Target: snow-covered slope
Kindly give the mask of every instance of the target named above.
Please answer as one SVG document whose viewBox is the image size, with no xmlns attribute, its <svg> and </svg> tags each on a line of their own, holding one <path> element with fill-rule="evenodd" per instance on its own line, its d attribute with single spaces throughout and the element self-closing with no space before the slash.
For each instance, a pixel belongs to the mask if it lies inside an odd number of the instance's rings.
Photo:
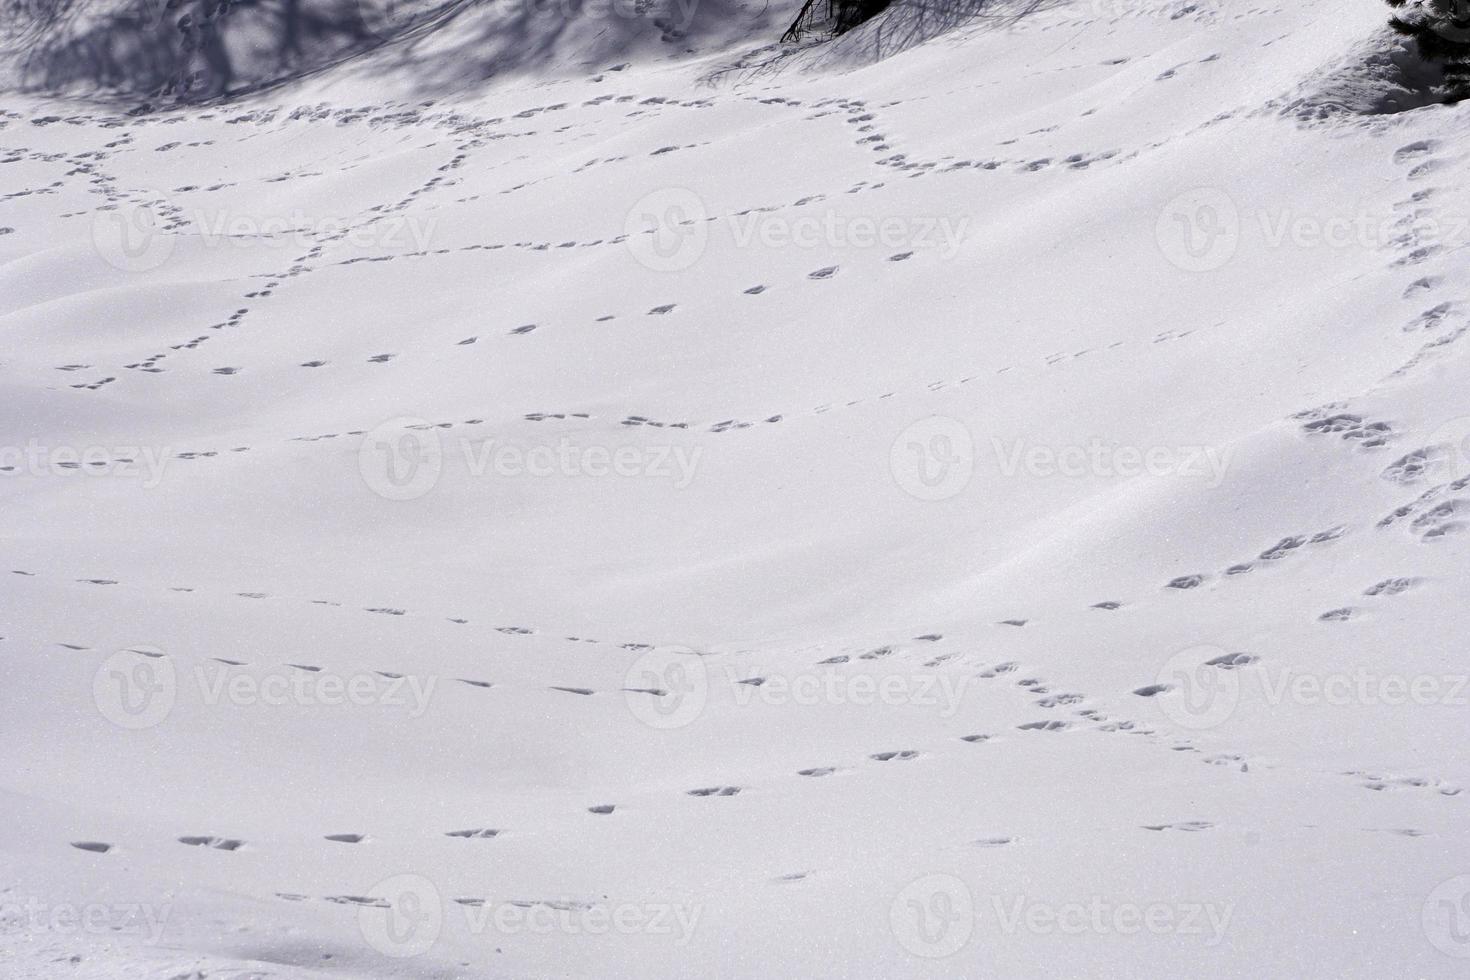
<svg viewBox="0 0 1470 980">
<path fill-rule="evenodd" d="M 1397 112 L 1379 5 L 1189 3 L 901 4 L 834 45 L 771 49 L 790 8 L 767 10 L 768 35 L 726 33 L 686 51 L 648 40 L 603 61 L 597 27 L 579 19 L 499 76 L 456 62 L 484 8 L 248 99 L 138 116 L 28 93 L 0 102 L 0 381 L 4 395 L 0 739 L 0 975 L 30 977 L 1461 976 L 1470 951 L 1466 654 L 1470 496 L 1464 108 Z"/>
<path fill-rule="evenodd" d="M 488 79 L 582 77 L 614 63 L 680 61 L 734 49 L 767 48 L 800 7 L 792 0 L 520 0 L 502 3 L 485 0 L 97 0 L 5 0 L 0 5 L 0 80 L 10 87 L 118 100 L 138 108 L 236 98 L 314 75 L 360 78 L 377 97 L 387 90 L 403 96 L 440 96 L 476 88 Z"/>
</svg>

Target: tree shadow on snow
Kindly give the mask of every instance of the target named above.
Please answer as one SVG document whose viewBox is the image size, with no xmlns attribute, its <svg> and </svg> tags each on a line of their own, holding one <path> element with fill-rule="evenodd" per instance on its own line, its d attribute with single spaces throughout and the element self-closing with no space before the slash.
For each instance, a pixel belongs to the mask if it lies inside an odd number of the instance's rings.
<svg viewBox="0 0 1470 980">
<path fill-rule="evenodd" d="M 110 3 L 87 0 L 0 0 L 7 12 L 3 51 L 21 88 L 57 93 L 194 103 L 252 92 L 321 70 L 423 31 L 451 15 L 470 0 L 119 0 Z"/>
</svg>

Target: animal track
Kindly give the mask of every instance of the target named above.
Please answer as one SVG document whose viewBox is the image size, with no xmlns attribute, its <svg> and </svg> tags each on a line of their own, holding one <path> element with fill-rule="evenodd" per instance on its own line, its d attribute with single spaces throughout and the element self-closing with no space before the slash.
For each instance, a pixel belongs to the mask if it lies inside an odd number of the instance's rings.
<svg viewBox="0 0 1470 980">
<path fill-rule="evenodd" d="M 1363 595 L 1371 597 L 1382 596 L 1397 596 L 1416 588 L 1422 583 L 1422 579 L 1404 577 L 1383 580 L 1365 590 Z"/>
<path fill-rule="evenodd" d="M 1420 481 L 1431 464 L 1443 456 L 1432 447 L 1425 447 L 1406 454 L 1387 467 L 1381 474 L 1383 479 L 1400 484 L 1410 484 Z"/>
<path fill-rule="evenodd" d="M 1360 771 L 1350 771 L 1343 774 L 1348 776 L 1359 777 L 1363 780 L 1360 785 L 1365 788 L 1376 792 L 1415 790 L 1428 790 L 1444 796 L 1458 796 L 1461 791 L 1459 787 L 1436 780 L 1418 776 L 1396 777 Z"/>
<path fill-rule="evenodd" d="M 393 908 L 386 898 L 350 895 L 330 895 L 322 897 L 323 901 L 333 904 L 347 905 L 387 909 Z"/>
<path fill-rule="evenodd" d="M 987 179 L 977 171 L 991 171 L 1003 168 L 1003 172 L 995 175 L 995 180 L 1051 181 L 1091 179 L 1091 175 L 1082 175 L 1068 172 L 1068 170 L 1082 170 L 1095 161 L 1107 159 L 1119 155 L 1119 150 L 1102 154 L 1072 153 L 1068 155 L 1068 151 L 1077 145 L 1059 149 L 1049 143 L 1046 146 L 1028 145 L 1026 149 L 1029 150 L 1024 156 L 1004 160 L 955 160 L 953 158 L 945 157 L 936 162 L 910 160 L 905 155 L 896 153 L 882 161 L 881 165 L 889 169 L 878 175 L 891 178 L 890 187 L 897 187 L 901 177 L 944 181 L 946 179 L 954 179 L 956 182 L 966 180 L 965 175 L 955 178 L 929 176 L 932 173 L 956 171 L 969 171 L 982 179 Z M 529 350 L 525 347 L 525 343 L 535 346 L 551 338 L 549 334 L 560 326 L 547 320 L 547 331 L 537 341 L 509 342 L 501 331 L 506 331 L 510 323 L 514 323 L 514 320 L 488 323 L 478 320 L 451 327 L 453 335 L 433 338 L 437 349 L 427 355 L 425 359 L 448 357 L 450 354 L 460 357 L 460 363 L 468 367 L 478 362 L 470 360 L 484 357 L 498 357 L 501 346 L 520 352 Z M 1352 417 L 1349 412 L 1334 412 L 1335 417 L 1315 427 L 1309 423 L 1318 420 L 1304 420 L 1307 423 L 1301 427 L 1317 440 L 1313 445 L 1336 448 L 1340 445 L 1336 440 L 1341 439 L 1351 443 L 1353 449 L 1378 449 L 1395 435 L 1388 423 L 1365 421 L 1362 417 Z M 1055 675 L 1061 672 L 1053 669 L 1056 665 L 1054 661 L 1047 661 L 1047 668 L 1042 668 L 1031 662 L 1031 654 L 1010 649 L 1014 644 L 1024 645 L 1029 649 L 1029 642 L 1044 642 L 1049 622 L 1045 617 L 1038 617 L 1035 621 L 1036 625 L 1021 631 L 992 630 L 979 643 L 989 645 L 993 642 L 996 646 L 989 651 L 978 656 L 991 660 L 994 656 L 1006 656 L 1006 655 L 1020 655 L 1026 659 L 1026 672 L 1046 676 L 1047 682 L 1061 691 L 1073 685 L 1065 679 Z M 664 427 L 704 426 L 707 420 L 721 417 L 714 414 L 707 416 L 705 421 L 671 421 L 671 419 L 683 419 L 687 414 L 680 411 L 678 405 L 670 406 L 667 411 L 659 411 L 657 405 L 615 404 L 609 407 L 597 406 L 604 416 L 597 425 L 618 425 L 618 417 L 622 416 L 622 424 L 628 428 L 649 426 L 650 428 L 663 428 Z M 730 413 L 737 417 L 714 423 L 710 427 L 713 432 L 747 431 L 752 433 L 748 436 L 730 436 L 735 441 L 743 438 L 760 439 L 754 432 L 766 431 L 763 424 L 757 420 L 764 419 L 766 424 L 780 424 L 784 416 L 788 422 L 781 432 L 784 433 L 801 422 L 793 422 L 801 407 L 779 404 L 748 406 L 750 411 L 743 411 L 741 406 L 731 406 L 736 412 Z M 656 326 L 660 329 L 695 320 L 697 325 L 697 315 L 703 311 L 685 304 L 679 305 L 668 303 L 650 308 L 648 304 L 653 300 L 665 298 L 656 295 L 631 296 L 627 309 L 617 311 L 623 319 L 620 319 L 620 323 L 635 321 L 649 324 L 642 332 Z M 310 380 L 314 382 L 329 382 L 342 375 L 356 370 L 370 370 L 361 368 L 362 358 L 367 357 L 366 350 L 342 352 L 335 347 L 323 350 L 298 350 L 287 361 L 287 367 L 304 357 L 319 355 L 321 359 L 301 361 L 301 368 L 324 368 L 328 365 L 327 357 L 333 358 L 334 372 L 325 372 L 324 370 L 318 371 L 317 374 L 302 376 L 293 367 L 291 375 L 299 380 Z M 491 426 L 502 426 L 507 420 L 520 424 L 515 418 L 522 408 L 559 408 L 561 411 L 539 411 L 527 413 L 523 417 L 528 422 L 544 423 L 555 428 L 560 423 L 575 426 L 578 419 L 587 417 L 587 414 L 568 411 L 568 408 L 574 408 L 579 406 L 571 403 L 571 397 L 563 405 L 555 402 L 544 405 L 517 405 L 514 410 L 506 413 L 497 412 L 499 406 L 484 405 L 479 412 L 489 418 Z M 890 129 L 883 119 L 874 119 L 875 113 L 844 105 L 844 112 L 834 114 L 834 119 L 848 118 L 851 124 L 849 127 L 843 127 L 843 133 L 852 133 L 844 137 L 848 141 L 862 137 L 866 142 L 862 145 L 875 147 L 875 150 L 888 151 L 888 138 L 877 131 Z M 886 266 L 884 256 L 882 253 L 872 253 L 860 262 L 860 267 L 849 268 L 847 272 L 841 273 L 844 276 L 844 283 L 848 283 L 853 276 L 880 274 L 886 269 L 906 275 L 926 272 L 923 258 L 919 262 L 910 261 L 916 255 L 911 251 L 886 256 L 886 263 L 899 263 L 908 261 L 906 266 Z M 990 687 L 992 693 L 1001 690 L 1008 696 L 1022 692 L 1037 707 L 1056 708 L 1081 703 L 1083 696 L 1075 693 L 1049 693 L 1040 677 L 1026 678 L 1027 683 L 1019 686 L 1025 688 L 1024 692 L 1015 690 L 1008 684 Z M 416 371 L 424 364 L 417 349 L 407 349 L 401 354 L 379 354 L 368 359 L 368 362 L 381 366 L 371 372 L 377 380 L 375 383 L 385 383 L 396 372 Z M 1303 550 L 1312 542 L 1307 535 L 1288 535 L 1252 561 L 1235 567 L 1246 571 L 1253 566 L 1259 568 L 1286 559 L 1293 560 L 1290 556 L 1303 554 Z M 1403 522 L 1415 528 L 1416 533 L 1426 533 L 1443 526 L 1445 519 L 1459 520 L 1460 514 L 1452 506 L 1448 512 L 1431 513 L 1435 506 L 1453 502 L 1447 496 L 1420 507 Z M 457 609 L 440 610 L 438 612 L 416 606 L 416 611 L 410 614 L 404 609 L 382 609 L 382 607 L 368 610 L 381 615 L 404 616 L 415 616 L 418 622 L 427 623 L 427 629 L 447 629 L 446 621 L 465 626 L 469 621 L 459 617 L 445 617 L 442 613 L 467 611 L 473 617 L 474 611 Z M 1421 333 L 1442 333 L 1447 331 L 1451 317 L 1457 315 L 1450 304 L 1441 304 L 1424 311 L 1413 321 L 1411 329 Z M 892 655 L 897 659 L 891 663 L 908 663 L 910 650 L 901 650 L 897 654 L 890 648 L 880 655 L 877 651 L 857 652 L 861 648 L 853 647 L 851 657 L 842 654 L 820 661 L 828 666 L 849 663 L 852 658 L 864 661 Z M 933 397 L 946 399 L 947 397 L 963 397 L 961 390 L 956 387 L 971 380 L 971 378 L 941 382 L 928 380 L 927 376 L 915 379 L 912 387 L 915 389 L 910 395 L 928 397 L 917 385 L 922 383 L 927 391 L 938 392 L 947 391 L 954 394 L 940 394 Z M 956 669 L 977 670 L 979 676 L 988 678 L 1019 672 L 1020 666 L 1016 663 L 1005 663 L 986 669 L 983 665 L 977 664 L 975 656 L 966 654 L 953 665 Z M 1411 166 L 1424 162 L 1438 150 L 1434 141 L 1425 141 L 1423 144 L 1412 144 L 1410 146 L 1401 148 L 1394 160 Z M 239 354 L 225 354 L 218 359 L 239 359 L 240 367 L 213 369 L 216 374 L 229 374 L 242 372 L 244 376 L 238 383 L 252 384 L 252 379 L 258 379 L 263 375 L 255 360 L 243 358 Z M 590 701 L 578 701 L 578 698 L 544 699 L 548 703 L 554 702 L 564 712 L 596 711 L 607 704 L 607 698 L 592 699 Z M 979 745 L 993 738 L 985 734 L 955 736 L 952 731 L 945 733 L 947 748 L 938 748 L 936 751 L 940 754 L 933 759 L 935 766 L 945 762 L 945 752 L 959 752 L 959 747 L 953 746 L 953 740 L 961 740 L 969 744 Z M 445 836 L 463 839 L 493 839 L 500 832 L 486 827 L 446 832 Z M 383 899 L 349 895 L 327 896 L 322 900 L 340 904 L 361 904 L 384 908 Z M 539 251 L 549 245 L 554 256 L 557 248 L 587 247 L 591 242 L 564 241 L 539 244 L 539 242 L 524 242 L 513 247 Z M 361 435 L 360 429 L 352 433 L 330 433 L 316 436 L 311 439 L 338 440 L 330 445 L 323 445 L 320 448 L 334 453 L 342 453 L 349 434 Z M 459 133 L 471 126 L 479 126 L 479 121 L 467 118 L 445 118 L 441 124 L 444 134 Z M 1223 657 L 1210 661 L 1209 664 L 1220 669 L 1234 669 L 1257 659 L 1246 654 L 1230 654 L 1228 663 Z M 874 404 L 882 404 L 877 401 L 883 388 L 876 388 L 870 392 L 844 391 L 844 395 L 863 396 L 852 401 L 852 405 L 863 404 L 865 410 Z M 474 699 L 477 705 L 499 704 L 500 696 L 484 696 L 456 686 L 457 698 Z M 917 749 L 874 754 L 870 758 L 875 761 L 891 761 L 896 759 L 912 759 L 921 754 Z M 595 693 L 608 693 L 606 683 L 597 685 L 604 690 L 598 691 L 590 687 L 568 686 L 554 687 L 552 690 L 587 697 Z M 734 795 L 741 787 L 707 787 L 702 789 L 687 791 L 691 796 Z M 320 601 L 325 606 L 326 600 L 291 599 L 289 597 L 278 597 L 260 604 L 260 611 L 268 614 L 286 602 Z M 1068 727 L 1066 722 L 1032 722 L 1018 726 L 1021 730 L 1049 730 L 1050 732 Z M 520 134 L 507 130 L 501 132 L 500 120 L 496 121 L 497 125 L 475 137 L 480 139 L 512 138 Z M 990 753 L 1007 751 L 1007 738 L 1002 734 L 1000 744 L 989 747 L 983 756 L 966 756 L 972 765 L 992 757 Z M 172 367 L 175 361 L 164 360 L 137 360 L 137 371 L 154 372 L 160 370 L 160 364 Z M 512 115 L 511 118 L 524 118 L 524 119 L 543 118 L 545 113 L 556 111 L 556 107 L 537 107 Z M 825 777 L 840 770 L 836 766 L 807 768 L 799 771 L 800 776 Z M 1205 760 L 1211 764 L 1245 767 L 1245 761 L 1239 757 L 1215 756 Z M 993 369 L 1008 370 L 1011 366 L 984 363 L 983 359 L 970 367 L 975 374 L 983 374 L 988 376 Z M 1183 580 L 1190 578 L 1190 575 L 1169 583 L 1169 588 L 1195 588 L 1210 580 L 1210 576 L 1205 574 L 1197 575 L 1191 585 L 1180 585 Z M 840 273 L 837 265 L 805 274 L 812 280 L 829 279 Z M 224 453 L 223 445 L 210 452 L 191 453 L 180 458 L 198 459 L 200 468 L 209 464 L 202 461 L 215 458 L 215 452 Z M 1000 846 L 1016 840 L 1006 837 L 982 838 L 972 842 L 974 846 L 990 847 L 989 846 Z M 646 311 L 647 316 L 671 314 L 677 310 L 682 316 L 667 322 L 641 321 L 637 314 Z M 211 842 L 230 839 L 203 837 L 178 839 L 191 846 L 215 847 Z M 636 105 L 625 108 L 623 100 L 608 97 L 609 105 L 619 107 L 612 110 L 622 115 L 625 112 L 635 114 L 641 111 Z M 1188 335 L 1188 331 L 1169 331 L 1155 338 L 1155 343 L 1173 342 Z M 148 379 L 141 379 L 141 375 L 123 371 L 124 381 L 121 383 L 124 387 L 128 384 L 142 385 L 151 383 Z M 68 369 L 94 373 L 94 376 L 107 373 L 106 364 L 94 368 L 88 365 L 68 365 Z M 1089 338 L 1077 341 L 1076 346 L 1082 346 L 1083 344 L 1093 344 L 1098 352 L 1104 350 L 1108 337 Z M 1139 599 L 1140 606 L 1130 610 L 1130 614 L 1124 618 L 1130 620 L 1147 613 L 1150 599 Z M 850 774 L 856 786 L 864 778 L 873 779 L 877 774 L 859 767 Z M 1369 596 L 1396 596 L 1401 591 L 1377 586 L 1364 593 Z M 1438 285 L 1438 279 L 1424 278 L 1414 295 L 1426 294 Z M 276 288 L 277 280 L 285 282 L 286 274 L 262 280 L 269 284 L 256 293 L 269 296 L 271 289 Z M 489 681 L 458 678 L 466 686 L 483 690 L 493 686 Z M 383 124 L 384 120 L 392 118 L 386 114 L 359 110 L 362 117 L 374 120 L 374 124 Z M 1163 73 L 1160 77 L 1172 77 L 1182 69 L 1187 80 L 1191 68 L 1185 68 L 1186 65 L 1192 66 L 1194 63 L 1184 63 Z M 745 288 L 744 295 L 754 298 L 771 288 L 764 284 Z M 327 840 L 359 842 L 367 838 L 363 835 L 330 835 Z M 1063 364 L 1088 352 L 1080 351 L 1056 355 L 1056 364 Z M 1099 602 L 1094 605 L 1095 610 L 1117 610 L 1123 605 L 1118 601 Z M 306 901 L 307 896 L 288 891 L 277 893 L 284 901 Z M 780 881 L 797 881 L 806 878 L 812 872 L 800 871 L 775 879 Z M 511 627 L 499 627 L 504 636 L 525 635 L 532 632 L 523 628 L 511 628 Z M 1398 330 L 1400 320 L 1407 317 L 1407 309 L 1401 315 L 1393 315 L 1387 325 L 1389 332 Z M 935 657 L 925 665 L 931 669 L 932 667 L 938 667 L 940 664 L 949 663 L 954 654 Z M 536 323 L 526 325 L 509 331 L 512 335 L 525 335 L 538 329 Z M 612 804 L 587 808 L 593 814 L 612 814 L 615 808 Z M 1098 626 L 1110 627 L 1127 624 L 1114 618 L 1094 621 L 1094 628 Z M 661 697 L 666 693 L 656 688 L 645 688 L 632 690 L 629 692 Z M 328 114 L 326 109 L 305 108 L 300 110 L 304 115 L 303 118 L 317 118 L 318 114 Z M 1203 829 L 1195 826 L 1161 824 L 1150 829 L 1180 829 L 1181 830 Z M 397 631 L 400 624 L 384 620 L 369 624 L 382 627 L 383 629 Z M 378 673 L 384 678 L 401 679 L 406 675 L 397 670 L 385 670 Z M 1094 711 L 1077 711 L 1076 716 L 1103 721 L 1103 716 Z M 1425 297 L 1416 301 L 1413 309 L 1430 306 L 1439 297 Z M 488 624 L 480 622 L 478 626 L 456 632 L 459 637 L 472 637 L 476 628 L 485 628 Z M 297 671 L 320 672 L 322 668 L 306 664 L 291 664 Z M 804 267 L 788 269 L 786 275 L 800 282 Z M 423 110 L 416 106 L 403 106 L 402 111 L 413 116 L 423 115 Z M 1027 625 L 1027 619 L 1012 619 L 1003 621 L 1004 624 L 1017 628 Z M 337 117 L 337 125 L 359 125 L 355 117 Z M 763 677 L 750 677 L 739 683 L 758 687 L 764 681 Z M 471 898 L 453 900 L 465 905 L 484 904 L 488 900 Z M 480 334 L 456 341 L 453 339 L 462 335 L 463 329 L 476 329 Z M 1134 730 L 1131 722 L 1111 722 L 1120 731 Z M 1143 73 L 1140 77 L 1146 82 L 1149 75 L 1154 73 L 1136 65 L 1129 69 L 1130 72 L 1142 71 Z M 864 152 L 861 164 L 871 171 L 873 157 Z M 504 640 L 502 637 L 490 637 L 492 644 L 504 644 L 505 646 L 517 642 L 512 640 Z M 243 311 L 239 311 L 225 322 L 233 326 L 238 325 Z M 58 388 L 70 378 L 62 379 L 56 373 L 49 376 Z M 562 679 L 568 680 L 591 680 L 591 676 L 563 675 Z M 303 266 L 315 264 L 315 258 L 304 258 L 295 262 Z M 107 378 L 82 387 L 94 388 L 115 379 Z M 820 787 L 808 787 L 809 789 L 826 789 L 835 785 L 848 785 L 846 779 L 837 784 L 826 784 Z M 927 635 L 915 638 L 915 641 L 937 641 L 937 636 Z M 239 598 L 263 598 L 261 594 L 237 593 Z M 472 668 L 472 672 L 479 669 L 484 669 L 488 675 L 499 676 L 495 673 L 495 667 Z M 404 661 L 402 663 L 395 664 L 391 659 L 386 662 L 403 670 L 411 661 Z M 1011 176 L 1010 171 L 1020 171 L 1041 176 Z M 173 596 L 166 597 L 170 603 L 191 601 Z M 591 161 L 615 166 L 615 160 L 620 158 L 610 157 L 606 161 Z M 1140 688 L 1133 693 L 1141 696 L 1151 696 L 1150 693 L 1146 693 L 1148 688 Z M 665 146 L 658 153 L 682 149 L 680 146 Z M 634 820 L 642 814 L 631 810 L 624 815 Z M 733 293 L 739 287 L 726 279 L 726 287 Z M 1090 368 L 1099 354 L 1090 354 L 1086 364 Z M 316 425 L 334 424 L 334 419 L 317 420 Z M 772 280 L 777 283 L 777 287 L 785 287 L 789 279 Z M 185 345 L 190 351 L 199 345 L 198 339 Z M 210 370 L 206 362 L 199 365 L 202 370 L 198 373 L 205 374 Z M 342 882 L 337 887 L 361 887 L 351 882 Z M 621 326 L 606 328 L 608 335 L 623 328 Z M 1194 751 L 1185 746 L 1173 746 L 1176 751 Z M 229 661 L 218 657 L 222 663 L 240 665 L 240 661 Z M 599 317 L 598 322 L 606 322 L 612 319 L 611 315 Z M 311 612 L 322 617 L 338 614 L 325 612 Z M 1155 685 L 1158 689 L 1152 693 L 1161 693 L 1168 685 Z M 523 906 L 546 904 L 545 902 L 522 902 Z M 663 156 L 657 157 L 660 166 L 668 166 Z M 69 392 L 64 397 L 79 398 L 85 396 Z M 102 584 L 111 580 L 88 580 L 91 584 Z M 1201 601 L 1210 602 L 1216 596 L 1207 594 Z M 625 825 L 625 820 L 598 829 Z M 812 287 L 806 292 L 816 296 L 820 291 Z M 476 346 L 479 336 L 487 340 L 486 344 Z M 545 690 L 543 677 L 535 690 Z M 404 593 L 401 598 L 409 599 L 410 603 L 423 601 L 410 599 L 408 593 Z M 449 117 L 451 114 L 434 110 L 435 115 Z M 449 251 L 448 248 L 424 254 L 440 254 Z M 1211 774 L 1212 776 L 1233 777 L 1232 773 Z M 130 590 L 146 587 L 142 583 L 130 586 Z M 984 383 L 983 379 L 969 391 L 974 392 Z M 883 116 L 882 108 L 875 105 L 876 115 Z M 178 153 L 178 143 L 171 146 L 170 152 Z M 1128 59 L 1115 59 L 1113 63 L 1124 64 Z M 992 139 L 988 134 L 984 136 L 984 143 L 990 143 Z M 607 70 L 610 80 L 617 68 Z M 102 637 L 83 637 L 100 642 Z M 478 424 L 478 422 L 460 422 L 459 425 Z M 400 257 L 389 257 L 384 260 L 398 261 Z M 348 603 L 348 610 L 361 607 Z M 972 637 L 959 637 L 961 644 Z M 355 854 L 349 854 L 349 857 L 360 857 L 363 851 Z M 659 25 L 666 33 L 669 33 L 667 25 Z M 1394 280 L 1395 291 L 1402 280 Z M 1086 59 L 1094 65 L 1097 57 Z M 784 298 L 788 294 L 780 291 L 779 298 Z M 17 588 L 26 586 L 14 580 Z M 105 851 L 110 845 L 97 845 Z M 451 161 L 445 165 L 446 168 L 456 165 Z M 684 160 L 681 156 L 672 161 L 673 163 Z M 261 280 L 251 283 L 251 287 L 259 285 Z M 362 267 L 377 270 L 382 266 Z M 1206 57 L 1200 65 L 1213 60 Z M 96 358 L 83 355 L 86 360 L 95 360 Z M 1256 546 L 1259 547 L 1261 544 L 1265 544 L 1266 541 L 1257 541 Z M 1187 606 L 1194 606 L 1189 600 L 1184 600 Z M 511 682 L 511 691 L 519 689 Z M 486 162 L 473 158 L 475 164 Z M 598 310 L 589 311 L 587 319 Z M 1165 350 L 1180 350 L 1181 348 L 1161 348 Z M 516 370 L 515 365 L 509 365 L 508 370 Z M 85 849 L 86 843 L 74 845 Z M 1360 585 L 1372 579 L 1364 579 L 1358 583 Z M 834 194 L 842 185 L 832 188 Z M 1058 368 L 1058 371 L 1070 370 L 1067 367 Z M 1214 593 L 1214 588 L 1205 590 L 1207 593 Z M 250 850 L 254 852 L 258 845 L 252 845 Z M 181 356 L 186 359 L 189 356 L 185 351 Z M 1271 528 L 1272 531 L 1281 531 L 1283 528 Z M 646 151 L 656 143 L 642 148 Z M 224 341 L 213 350 L 226 345 Z M 899 635 L 907 636 L 911 629 Z M 1025 365 L 1015 366 L 1024 371 Z M 1138 342 L 1141 347 L 1147 338 Z M 641 415 L 633 415 L 631 412 L 642 412 Z M 488 245 L 480 245 L 475 247 L 488 248 Z M 491 603 L 487 603 L 488 608 L 495 608 Z M 571 642 L 584 642 L 568 638 Z M 750 797 L 752 803 L 760 801 Z M 782 412 L 774 412 L 773 409 L 782 409 Z M 248 855 L 245 856 L 248 860 L 255 860 Z M 441 844 L 442 847 L 458 846 Z M 464 155 L 461 151 L 455 159 Z M 1365 608 L 1371 608 L 1370 604 L 1364 604 Z M 899 736 L 906 741 L 908 736 Z M 915 740 L 917 744 L 928 744 Z M 671 297 L 676 299 L 684 299 L 684 297 Z M 528 315 L 539 315 L 539 313 L 529 313 Z M 1132 352 L 1139 352 L 1136 346 Z M 814 408 L 812 414 L 819 414 Z M 500 366 L 496 365 L 495 370 L 500 370 Z M 1152 66 L 1154 71 L 1160 66 Z M 372 261 L 379 261 L 377 257 L 374 257 Z M 74 646 L 73 649 L 86 649 Z M 674 798 L 681 794 L 673 793 Z M 201 328 L 198 324 L 193 329 Z M 213 387 L 212 383 L 204 386 Z M 994 618 L 987 617 L 987 622 Z M 861 182 L 867 186 L 868 181 Z M 539 646 L 535 652 L 540 653 Z M 976 154 L 976 150 L 968 151 Z M 847 760 L 848 764 L 851 765 L 851 760 Z M 350 596 L 344 596 L 343 598 L 351 598 Z M 940 649 L 946 649 L 947 647 L 941 647 Z"/>
<path fill-rule="evenodd" d="M 1437 140 L 1423 140 L 1408 144 L 1396 150 L 1393 156 L 1393 162 L 1402 165 L 1422 158 L 1436 151 L 1440 145 Z"/>
<path fill-rule="evenodd" d="M 1470 499 L 1457 498 L 1436 505 L 1414 519 L 1409 528 L 1420 536 L 1421 541 L 1430 542 L 1452 535 L 1465 534 L 1470 528 Z"/>
<path fill-rule="evenodd" d="M 1216 825 L 1207 821 L 1187 821 L 1178 823 L 1153 825 L 1144 825 L 1143 829 L 1158 832 L 1172 830 L 1186 832 L 1197 832 L 1211 829 Z"/>
<path fill-rule="evenodd" d="M 177 839 L 181 843 L 192 846 L 198 846 L 216 850 L 231 851 L 237 850 L 244 846 L 244 841 L 236 839 L 225 838 L 210 836 L 185 836 Z"/>
<path fill-rule="evenodd" d="M 1334 412 L 1330 407 L 1311 410 L 1296 414 L 1295 418 L 1305 420 L 1301 428 L 1311 436 L 1335 435 L 1344 440 L 1355 444 L 1358 450 L 1374 450 L 1382 448 L 1395 436 L 1392 426 L 1385 422 L 1366 422 L 1362 416 L 1345 412 Z"/>
<path fill-rule="evenodd" d="M 1220 655 L 1205 662 L 1205 665 L 1227 670 L 1239 668 L 1257 662 L 1259 658 L 1249 654 L 1236 652 Z"/>
</svg>

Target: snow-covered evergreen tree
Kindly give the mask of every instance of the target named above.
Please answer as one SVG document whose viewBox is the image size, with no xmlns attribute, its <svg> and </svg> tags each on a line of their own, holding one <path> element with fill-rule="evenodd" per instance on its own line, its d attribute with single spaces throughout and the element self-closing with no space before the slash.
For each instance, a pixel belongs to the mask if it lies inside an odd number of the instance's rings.
<svg viewBox="0 0 1470 980">
<path fill-rule="evenodd" d="M 1387 0 L 1390 6 L 1402 12 L 1391 19 L 1391 25 L 1397 32 L 1414 40 L 1421 56 L 1439 66 L 1443 74 L 1443 93 L 1447 102 L 1458 102 L 1470 97 L 1470 0 Z"/>
</svg>

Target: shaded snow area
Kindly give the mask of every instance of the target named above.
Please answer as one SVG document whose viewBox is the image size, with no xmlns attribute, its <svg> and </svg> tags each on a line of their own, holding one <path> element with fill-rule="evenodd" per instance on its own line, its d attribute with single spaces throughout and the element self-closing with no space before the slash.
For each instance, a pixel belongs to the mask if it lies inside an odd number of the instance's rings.
<svg viewBox="0 0 1470 980">
<path fill-rule="evenodd" d="M 1384 4 L 1121 0 L 900 1 L 841 38 L 777 42 L 801 4 L 750 0 L 160 3 L 8 3 L 0 48 L 0 978 L 352 978 L 1464 977 L 1470 966 L 1470 339 L 1469 108 L 1432 104 L 1432 70 L 1389 33 Z"/>
</svg>

